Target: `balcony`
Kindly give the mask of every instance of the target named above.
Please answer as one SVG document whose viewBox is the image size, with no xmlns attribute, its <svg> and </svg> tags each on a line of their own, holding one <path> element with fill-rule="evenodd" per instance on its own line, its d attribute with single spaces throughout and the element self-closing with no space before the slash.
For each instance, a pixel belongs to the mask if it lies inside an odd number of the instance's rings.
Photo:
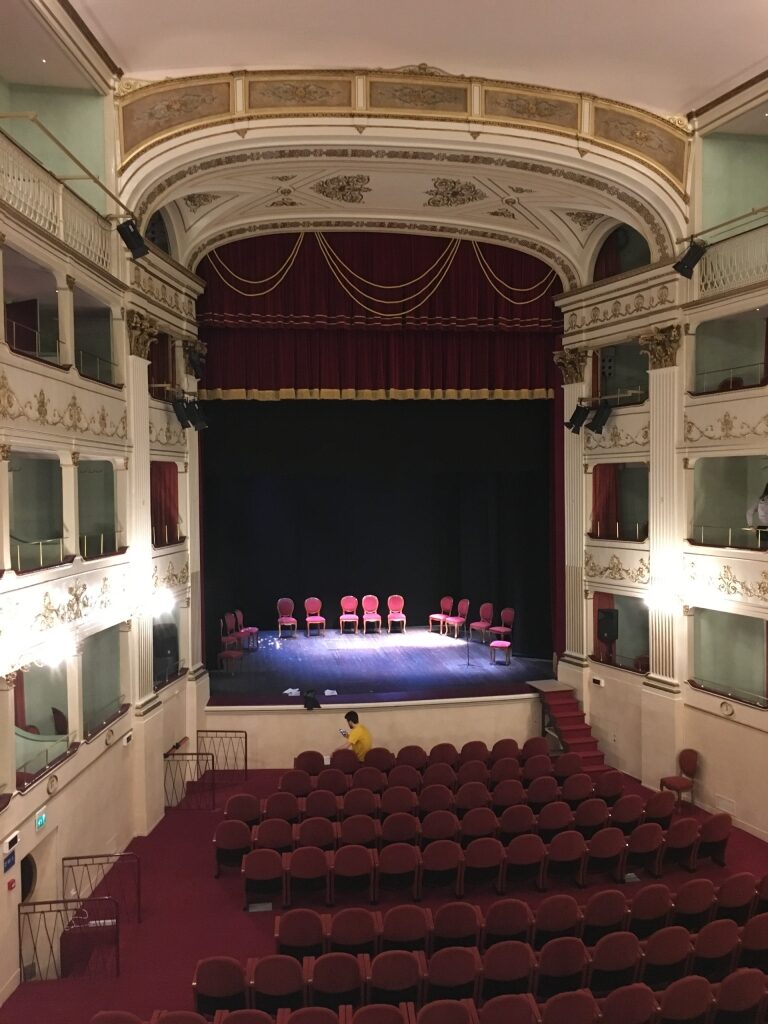
<svg viewBox="0 0 768 1024">
<path fill-rule="evenodd" d="M 13 142 L 4 132 L 0 131 L 0 199 L 17 212 L 50 234 L 58 238 L 86 260 L 103 270 L 115 273 L 113 249 L 113 231 L 109 220 L 101 216 L 50 173 L 24 150 Z"/>
</svg>

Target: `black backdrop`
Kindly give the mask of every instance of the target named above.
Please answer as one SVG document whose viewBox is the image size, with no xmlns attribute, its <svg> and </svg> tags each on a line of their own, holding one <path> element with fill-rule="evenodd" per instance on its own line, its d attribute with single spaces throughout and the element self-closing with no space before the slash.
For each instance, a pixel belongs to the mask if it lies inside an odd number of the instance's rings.
<svg viewBox="0 0 768 1024">
<path fill-rule="evenodd" d="M 443 594 L 470 598 L 473 618 L 483 600 L 493 601 L 497 613 L 507 603 L 517 610 L 513 644 L 516 654 L 549 658 L 552 653 L 549 557 L 549 401 L 393 401 L 208 402 L 204 411 L 209 427 L 201 436 L 204 597 L 207 663 L 215 665 L 220 617 L 227 610 L 242 607 L 247 623 L 275 630 L 275 602 L 280 595 L 294 598 L 301 628 L 305 596 L 320 596 L 329 627 L 338 625 L 339 598 L 345 594 L 377 593 L 385 615 L 387 594 L 402 593 L 409 624 L 423 627 Z"/>
</svg>

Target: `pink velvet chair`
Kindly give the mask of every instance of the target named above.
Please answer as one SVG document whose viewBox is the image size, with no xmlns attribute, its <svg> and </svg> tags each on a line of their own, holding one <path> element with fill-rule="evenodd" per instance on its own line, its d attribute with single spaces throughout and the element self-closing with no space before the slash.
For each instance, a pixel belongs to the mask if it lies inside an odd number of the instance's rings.
<svg viewBox="0 0 768 1024">
<path fill-rule="evenodd" d="M 298 625 L 297 620 L 293 615 L 294 609 L 294 601 L 290 598 L 284 597 L 277 600 L 278 626 L 278 631 L 279 637 L 281 637 L 283 628 L 290 629 L 295 633 Z"/>
<path fill-rule="evenodd" d="M 239 609 L 235 609 L 234 615 L 236 623 L 237 631 L 241 636 L 245 647 L 258 647 L 259 639 L 259 627 L 244 625 L 244 619 L 243 612 Z"/>
<path fill-rule="evenodd" d="M 455 636 L 453 637 L 458 638 L 458 632 L 461 627 L 466 635 L 466 622 L 469 612 L 469 607 L 470 603 L 469 599 L 464 598 L 459 600 L 457 607 L 457 615 L 449 614 L 445 620 L 445 632 L 447 635 L 452 628 Z"/>
<path fill-rule="evenodd" d="M 515 608 L 507 607 L 502 609 L 500 614 L 501 624 L 496 626 L 491 626 L 488 631 L 494 639 L 510 640 L 515 617 Z"/>
<path fill-rule="evenodd" d="M 479 618 L 477 621 L 470 623 L 469 629 L 471 638 L 473 630 L 481 632 L 483 642 L 485 642 L 486 635 L 491 628 L 493 620 L 494 611 L 493 604 L 489 602 L 481 604 L 479 611 Z"/>
<path fill-rule="evenodd" d="M 432 631 L 433 624 L 437 623 L 441 634 L 444 632 L 445 624 L 448 617 L 452 615 L 453 607 L 453 597 L 446 595 L 441 598 L 440 603 L 440 612 L 430 614 L 428 621 L 428 632 Z"/>
<path fill-rule="evenodd" d="M 402 625 L 402 632 L 405 633 L 406 629 L 406 617 L 403 610 L 404 606 L 404 598 L 400 595 L 389 595 L 387 602 L 388 610 L 387 620 L 388 622 L 388 633 L 392 631 L 392 625 L 399 623 Z"/>
<path fill-rule="evenodd" d="M 305 611 L 305 616 L 307 636 L 310 636 L 312 626 L 317 626 L 324 634 L 326 626 L 326 619 L 321 615 L 322 603 L 318 597 L 309 597 L 304 601 Z"/>
<path fill-rule="evenodd" d="M 363 596 L 362 600 L 363 616 L 363 632 L 365 635 L 369 623 L 373 623 L 377 627 L 376 631 L 380 633 L 381 629 L 382 621 L 380 613 L 378 612 L 379 602 L 378 598 L 374 595 L 369 594 Z"/>
<path fill-rule="evenodd" d="M 343 634 L 345 624 L 353 624 L 354 628 L 354 633 L 357 634 L 359 625 L 358 604 L 358 599 L 352 595 L 348 595 L 341 598 L 340 605 L 341 609 L 341 613 L 339 617 L 339 631 Z"/>
</svg>

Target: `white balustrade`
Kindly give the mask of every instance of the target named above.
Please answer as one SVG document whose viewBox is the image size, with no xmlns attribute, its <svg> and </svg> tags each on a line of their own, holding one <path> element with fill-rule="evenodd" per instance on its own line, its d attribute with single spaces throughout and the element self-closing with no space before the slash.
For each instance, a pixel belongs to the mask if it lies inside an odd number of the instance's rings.
<svg viewBox="0 0 768 1024">
<path fill-rule="evenodd" d="M 111 270 L 112 258 L 111 231 L 110 222 L 101 216 L 13 142 L 8 136 L 0 131 L 0 198 L 15 210 L 60 239 L 85 258 L 103 269 Z"/>
<path fill-rule="evenodd" d="M 707 250 L 698 266 L 698 289 L 700 295 L 709 295 L 721 293 L 753 284 L 763 283 L 768 275 L 768 225 L 763 225 L 714 244 Z"/>
</svg>

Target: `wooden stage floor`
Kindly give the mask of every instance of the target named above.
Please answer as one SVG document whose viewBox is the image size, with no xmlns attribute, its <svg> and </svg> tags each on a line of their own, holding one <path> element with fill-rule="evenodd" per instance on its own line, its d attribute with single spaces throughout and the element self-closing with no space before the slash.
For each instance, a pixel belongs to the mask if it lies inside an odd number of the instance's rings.
<svg viewBox="0 0 768 1024">
<path fill-rule="evenodd" d="M 301 702 L 301 696 L 284 694 L 286 689 L 313 689 L 322 706 L 522 694 L 532 693 L 528 681 L 552 678 L 552 663 L 547 660 L 512 657 L 510 665 L 503 664 L 503 654 L 497 654 L 498 664 L 491 664 L 489 646 L 428 632 L 425 628 L 410 628 L 406 634 L 341 634 L 329 628 L 325 636 L 285 635 L 280 640 L 275 632 L 262 631 L 258 649 L 246 652 L 239 672 L 210 671 L 210 706 L 289 706 Z M 337 691 L 326 696 L 325 690 Z"/>
</svg>

